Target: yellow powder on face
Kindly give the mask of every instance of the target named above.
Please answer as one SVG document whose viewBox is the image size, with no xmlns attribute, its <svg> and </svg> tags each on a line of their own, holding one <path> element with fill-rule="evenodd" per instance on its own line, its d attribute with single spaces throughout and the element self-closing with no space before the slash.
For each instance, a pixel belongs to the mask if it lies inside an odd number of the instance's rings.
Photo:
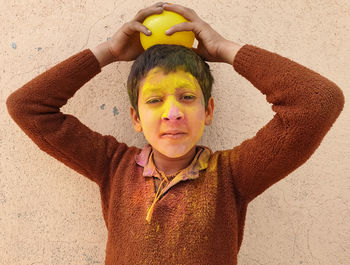
<svg viewBox="0 0 350 265">
<path fill-rule="evenodd" d="M 197 79 L 190 73 L 179 70 L 165 74 L 161 68 L 153 68 L 140 83 L 139 107 L 140 111 L 140 120 L 144 135 L 148 142 L 155 147 L 158 151 L 167 156 L 172 158 L 179 157 L 188 152 L 192 145 L 196 143 L 200 138 L 203 132 L 205 123 L 204 121 L 205 117 L 204 109 L 205 109 L 204 97 Z M 179 116 L 181 112 L 184 114 L 183 124 L 179 128 L 187 128 L 190 133 L 187 141 L 172 147 L 172 149 L 167 150 L 161 145 L 157 145 L 161 131 L 167 128 L 164 124 L 160 125 L 161 120 L 165 117 L 172 119 Z"/>
<path fill-rule="evenodd" d="M 166 87 L 166 93 L 173 95 L 177 92 L 185 92 L 192 93 L 198 96 L 198 94 L 202 94 L 200 86 L 197 80 L 191 73 L 182 71 L 183 70 L 177 70 L 177 72 L 171 72 L 167 75 L 165 75 L 160 67 L 157 67 L 149 71 L 149 72 L 145 78 L 141 83 L 142 97 L 142 102 L 147 103 L 144 101 L 152 95 L 158 95 L 164 91 Z M 205 106 L 204 97 L 201 97 L 201 103 L 204 108 Z"/>
</svg>

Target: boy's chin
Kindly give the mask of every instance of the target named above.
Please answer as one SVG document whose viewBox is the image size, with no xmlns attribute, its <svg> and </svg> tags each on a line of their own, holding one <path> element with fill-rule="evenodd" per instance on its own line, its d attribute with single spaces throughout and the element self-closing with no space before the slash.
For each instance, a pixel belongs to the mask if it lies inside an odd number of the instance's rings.
<svg viewBox="0 0 350 265">
<path fill-rule="evenodd" d="M 193 146 L 182 146 L 180 145 L 171 147 L 171 146 L 164 147 L 160 147 L 154 146 L 152 144 L 152 148 L 162 155 L 168 158 L 174 159 L 182 157 L 192 150 Z"/>
</svg>

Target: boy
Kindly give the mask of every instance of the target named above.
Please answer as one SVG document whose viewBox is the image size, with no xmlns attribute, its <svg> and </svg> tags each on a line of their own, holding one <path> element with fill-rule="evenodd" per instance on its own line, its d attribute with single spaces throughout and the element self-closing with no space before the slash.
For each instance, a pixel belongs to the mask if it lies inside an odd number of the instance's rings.
<svg viewBox="0 0 350 265">
<path fill-rule="evenodd" d="M 108 230 L 108 239 L 106 249 L 106 264 L 237 264 L 237 255 L 242 242 L 246 212 L 249 202 L 304 163 L 314 152 L 343 109 L 344 99 L 342 92 L 333 82 L 305 67 L 279 55 L 251 45 L 242 46 L 224 38 L 198 17 L 194 11 L 179 5 L 157 4 L 139 11 L 133 20 L 123 25 L 108 42 L 100 44 L 92 50 L 87 49 L 71 57 L 40 75 L 10 95 L 6 102 L 10 115 L 31 139 L 44 151 L 99 185 L 104 219 Z M 204 61 L 229 63 L 241 75 L 247 79 L 267 97 L 277 115 L 254 136 L 232 149 L 213 152 L 208 147 L 196 145 L 202 134 L 204 125 L 210 125 L 213 118 L 214 101 L 211 95 L 212 77 L 208 66 Z M 131 118 L 136 131 L 143 132 L 148 144 L 142 149 L 119 142 L 112 136 L 100 134 L 89 129 L 73 116 L 61 113 L 60 109 L 74 93 L 99 72 L 103 66 L 113 62 L 135 60 L 128 79 L 128 91 L 131 103 Z M 144 52 L 139 41 L 139 32 L 147 33 L 142 21 L 150 15 L 164 10 L 175 11 L 191 21 L 173 27 L 168 34 L 189 29 L 194 32 L 199 43 L 196 50 L 174 45 L 156 45 Z"/>
</svg>

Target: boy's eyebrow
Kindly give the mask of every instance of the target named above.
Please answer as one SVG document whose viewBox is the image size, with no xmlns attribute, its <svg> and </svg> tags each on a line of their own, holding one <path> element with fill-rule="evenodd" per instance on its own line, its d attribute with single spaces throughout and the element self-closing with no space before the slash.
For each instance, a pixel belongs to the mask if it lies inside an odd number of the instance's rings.
<svg viewBox="0 0 350 265">
<path fill-rule="evenodd" d="M 189 82 L 183 81 L 181 83 L 180 82 L 176 88 L 177 91 L 182 89 L 185 88 L 192 88 L 192 90 L 195 86 L 194 84 Z M 160 87 L 159 85 L 155 85 L 147 84 L 147 92 L 151 93 L 154 92 L 162 91 L 165 88 Z"/>
</svg>

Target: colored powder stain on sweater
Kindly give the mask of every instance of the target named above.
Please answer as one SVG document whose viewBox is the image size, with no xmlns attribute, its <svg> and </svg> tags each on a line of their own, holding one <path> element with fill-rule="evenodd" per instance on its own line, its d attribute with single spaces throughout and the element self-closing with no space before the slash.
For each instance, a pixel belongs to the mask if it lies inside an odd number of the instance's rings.
<svg viewBox="0 0 350 265">
<path fill-rule="evenodd" d="M 155 169 L 149 159 L 152 150 L 146 145 L 143 149 L 120 142 L 112 135 L 103 135 L 90 129 L 72 115 L 62 113 L 60 109 L 83 85 L 101 72 L 99 63 L 91 50 L 86 49 L 70 57 L 27 83 L 8 97 L 6 103 L 9 114 L 26 134 L 40 149 L 98 185 L 101 197 L 103 217 L 108 231 L 105 264 L 110 265 L 146 264 L 220 265 L 237 264 L 237 256 L 242 242 L 247 208 L 250 202 L 274 184 L 287 176 L 305 162 L 315 151 L 342 111 L 344 104 L 344 96 L 340 88 L 330 80 L 307 68 L 275 53 L 247 44 L 239 50 L 233 63 L 234 70 L 253 84 L 267 99 L 276 115 L 251 138 L 232 148 L 212 152 L 207 148 L 199 146 L 192 165 L 169 181 L 168 185 L 160 186 L 162 173 Z M 161 188 L 164 196 L 155 203 L 150 223 L 145 218 L 155 199 L 157 185 Z M 202 162 L 202 155 L 207 157 Z"/>
</svg>

